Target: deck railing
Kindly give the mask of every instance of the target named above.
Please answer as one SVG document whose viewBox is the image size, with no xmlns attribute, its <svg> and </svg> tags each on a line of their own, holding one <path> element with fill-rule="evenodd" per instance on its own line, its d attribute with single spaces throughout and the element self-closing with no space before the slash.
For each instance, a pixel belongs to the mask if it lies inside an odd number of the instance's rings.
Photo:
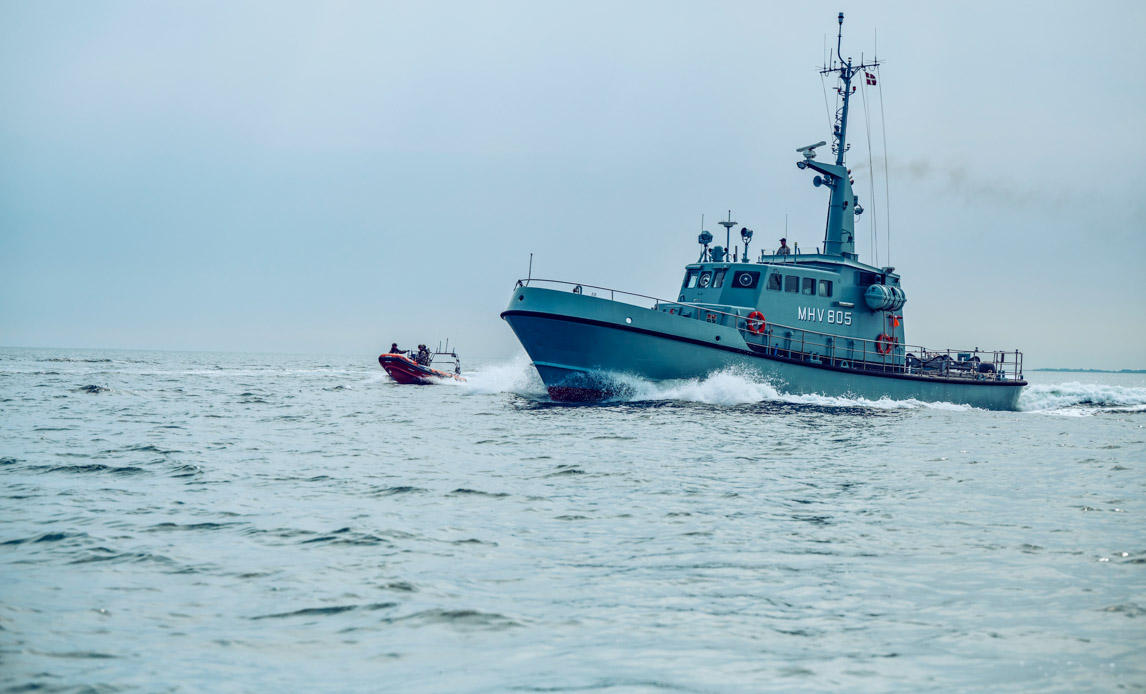
<svg viewBox="0 0 1146 694">
<path fill-rule="evenodd" d="M 748 316 L 754 309 L 747 307 L 736 309 L 721 305 L 679 302 L 610 288 L 564 281 L 531 278 L 518 280 L 518 287 L 545 284 L 572 287 L 573 292 L 603 298 L 606 291 L 610 301 L 618 301 L 618 297 L 632 297 L 640 302 L 620 300 L 624 303 L 638 306 L 651 301 L 650 309 L 687 318 L 737 328 L 751 351 L 768 356 L 855 371 L 901 374 L 928 377 L 989 381 L 1022 380 L 1023 356 L 1021 352 L 972 349 L 930 349 L 923 346 L 850 337 L 810 330 L 805 328 L 768 323 L 761 328 L 755 321 L 749 330 Z"/>
</svg>

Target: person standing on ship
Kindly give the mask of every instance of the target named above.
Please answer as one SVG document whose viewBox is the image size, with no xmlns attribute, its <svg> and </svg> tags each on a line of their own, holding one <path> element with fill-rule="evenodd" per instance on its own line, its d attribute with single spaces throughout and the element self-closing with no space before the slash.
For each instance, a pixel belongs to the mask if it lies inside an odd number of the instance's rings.
<svg viewBox="0 0 1146 694">
<path fill-rule="evenodd" d="M 420 344 L 418 347 L 418 352 L 415 361 L 420 365 L 429 366 L 430 362 L 430 354 L 426 345 Z"/>
<path fill-rule="evenodd" d="M 787 246 L 786 242 L 786 238 L 780 238 L 780 246 L 777 250 L 776 255 L 791 255 L 791 249 Z"/>
</svg>

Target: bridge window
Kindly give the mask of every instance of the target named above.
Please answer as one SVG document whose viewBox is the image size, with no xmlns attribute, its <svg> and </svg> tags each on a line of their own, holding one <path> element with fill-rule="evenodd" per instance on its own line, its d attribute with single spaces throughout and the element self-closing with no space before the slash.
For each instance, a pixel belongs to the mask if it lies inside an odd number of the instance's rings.
<svg viewBox="0 0 1146 694">
<path fill-rule="evenodd" d="M 698 274 L 698 271 L 694 270 L 688 270 L 683 284 L 684 288 L 695 288 Z"/>
<path fill-rule="evenodd" d="M 767 290 L 780 291 L 782 282 L 782 275 L 778 273 L 771 273 L 768 277 Z"/>
<path fill-rule="evenodd" d="M 715 271 L 712 284 L 713 288 L 721 288 L 727 271 L 727 269 L 719 269 Z"/>
<path fill-rule="evenodd" d="M 832 295 L 833 285 L 832 281 L 826 280 L 819 280 L 819 296 L 824 297 L 831 297 Z"/>
<path fill-rule="evenodd" d="M 789 275 L 785 277 L 785 291 L 792 293 L 799 293 L 799 277 L 797 276 Z"/>
<path fill-rule="evenodd" d="M 816 291 L 816 280 L 813 278 L 803 278 L 803 287 L 802 294 L 811 296 L 815 295 Z"/>
</svg>

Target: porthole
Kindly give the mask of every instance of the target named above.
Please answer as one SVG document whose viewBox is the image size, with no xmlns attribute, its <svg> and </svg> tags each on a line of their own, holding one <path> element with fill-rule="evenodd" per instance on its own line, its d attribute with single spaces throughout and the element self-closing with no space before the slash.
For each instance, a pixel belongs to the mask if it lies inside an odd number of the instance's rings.
<svg viewBox="0 0 1146 694">
<path fill-rule="evenodd" d="M 628 324 L 632 324 L 632 320 L 631 317 L 626 317 L 625 322 Z"/>
<path fill-rule="evenodd" d="M 720 342 L 721 339 L 719 335 L 715 336 L 715 342 Z"/>
<path fill-rule="evenodd" d="M 523 295 L 520 295 L 517 297 L 519 301 L 523 301 L 524 297 Z"/>
</svg>

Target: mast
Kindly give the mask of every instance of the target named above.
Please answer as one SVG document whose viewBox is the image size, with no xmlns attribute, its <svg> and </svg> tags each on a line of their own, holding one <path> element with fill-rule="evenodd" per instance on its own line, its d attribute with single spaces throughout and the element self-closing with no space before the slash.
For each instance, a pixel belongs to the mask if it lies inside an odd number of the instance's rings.
<svg viewBox="0 0 1146 694">
<path fill-rule="evenodd" d="M 841 54 L 842 38 L 842 27 L 844 16 L 842 11 L 838 16 L 839 27 L 837 41 L 837 56 L 840 62 L 839 74 L 843 84 L 842 94 L 843 98 L 842 107 L 838 113 L 834 133 L 833 151 L 837 154 L 836 161 L 836 166 L 844 166 L 845 162 L 844 155 L 847 149 L 846 142 L 846 131 L 848 120 L 848 113 L 851 90 L 851 79 L 855 74 L 852 68 L 850 58 L 845 62 Z"/>
<path fill-rule="evenodd" d="M 805 158 L 796 165 L 802 169 L 809 168 L 821 174 L 813 179 L 813 184 L 818 187 L 822 185 L 829 187 L 830 196 L 824 243 L 824 254 L 856 259 L 854 239 L 854 218 L 863 212 L 853 191 L 849 172 L 846 167 L 845 154 L 848 148 L 846 137 L 850 98 L 855 90 L 851 82 L 861 71 L 878 66 L 878 62 L 853 64 L 850 58 L 845 61 L 842 56 L 842 27 L 844 16 L 841 11 L 838 16 L 837 57 L 839 61 L 838 66 L 833 59 L 821 70 L 821 74 L 836 74 L 843 85 L 836 90 L 842 96 L 842 105 L 837 111 L 833 134 L 832 152 L 836 154 L 835 165 L 815 162 L 815 148 L 827 143 L 823 142 L 798 149 Z"/>
</svg>

